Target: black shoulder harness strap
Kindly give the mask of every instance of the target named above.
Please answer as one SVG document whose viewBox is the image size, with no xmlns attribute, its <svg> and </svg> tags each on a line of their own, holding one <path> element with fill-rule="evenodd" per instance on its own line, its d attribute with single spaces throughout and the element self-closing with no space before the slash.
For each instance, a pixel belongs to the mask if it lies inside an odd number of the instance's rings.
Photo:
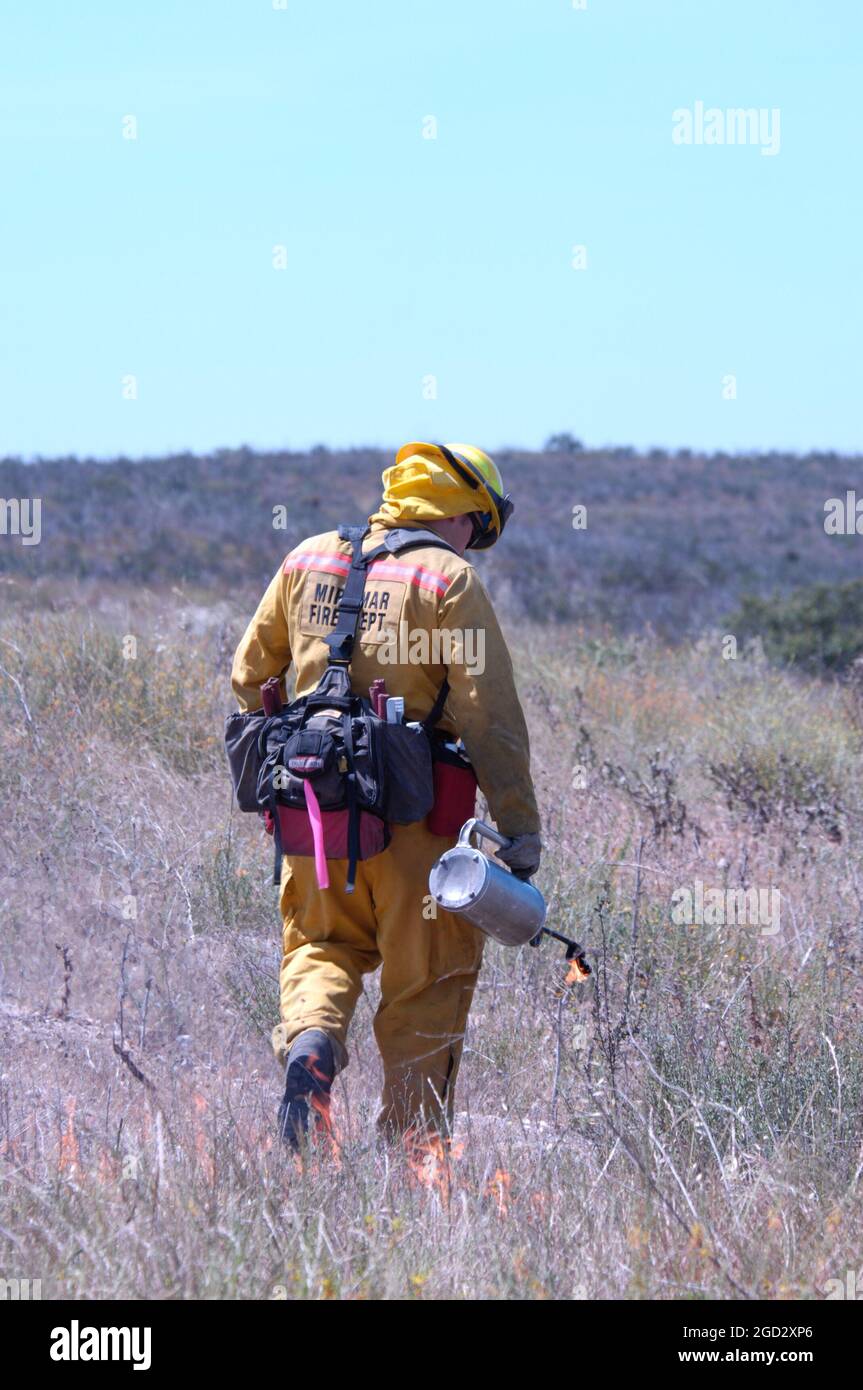
<svg viewBox="0 0 863 1390">
<path fill-rule="evenodd" d="M 386 553 L 386 547 L 382 545 L 363 555 L 362 544 L 369 527 L 339 526 L 339 539 L 351 541 L 353 547 L 351 566 L 338 607 L 339 614 L 336 630 L 323 639 L 329 648 L 328 665 L 349 666 L 352 657 L 362 605 L 368 566 L 380 555 Z"/>
<path fill-rule="evenodd" d="M 412 548 L 431 545 L 457 553 L 448 543 L 431 531 L 423 529 L 394 528 L 388 532 L 383 542 L 364 554 L 362 547 L 369 527 L 341 525 L 338 530 L 339 538 L 351 542 L 353 547 L 351 566 L 338 608 L 338 620 L 335 631 L 323 639 L 329 648 L 328 665 L 347 668 L 352 658 L 362 607 L 368 567 L 383 554 L 400 554 Z M 445 679 L 431 712 L 423 722 L 428 730 L 435 725 L 441 717 L 449 690 L 449 683 Z"/>
</svg>

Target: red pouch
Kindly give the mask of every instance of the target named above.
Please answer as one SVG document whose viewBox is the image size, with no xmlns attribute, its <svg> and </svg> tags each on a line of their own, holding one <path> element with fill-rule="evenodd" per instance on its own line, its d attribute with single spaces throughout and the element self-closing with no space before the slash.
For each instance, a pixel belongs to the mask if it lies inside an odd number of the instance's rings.
<svg viewBox="0 0 863 1390">
<path fill-rule="evenodd" d="M 443 760 L 435 749 L 435 758 L 433 769 L 435 798 L 433 807 L 427 819 L 427 828 L 433 835 L 451 838 L 457 835 L 466 821 L 474 815 L 478 782 L 472 767 L 466 765 L 460 760 Z"/>
<path fill-rule="evenodd" d="M 288 856 L 314 857 L 314 845 L 311 825 L 307 811 L 303 809 L 278 806 L 280 835 L 283 853 Z M 324 831 L 324 851 L 327 859 L 348 859 L 348 810 L 324 811 L 321 815 Z M 377 816 L 361 811 L 359 828 L 360 860 L 366 860 L 382 852 L 389 845 L 390 836 L 386 823 Z"/>
</svg>

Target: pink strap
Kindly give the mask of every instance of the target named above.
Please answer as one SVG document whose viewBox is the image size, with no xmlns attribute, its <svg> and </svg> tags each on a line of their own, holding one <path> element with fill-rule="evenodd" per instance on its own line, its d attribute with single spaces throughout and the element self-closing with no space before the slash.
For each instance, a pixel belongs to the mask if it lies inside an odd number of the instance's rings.
<svg viewBox="0 0 863 1390">
<path fill-rule="evenodd" d="M 328 868 L 324 848 L 324 832 L 321 812 L 318 800 L 310 779 L 306 778 L 303 781 L 305 799 L 312 832 L 317 880 L 319 888 L 323 890 L 329 888 Z"/>
</svg>

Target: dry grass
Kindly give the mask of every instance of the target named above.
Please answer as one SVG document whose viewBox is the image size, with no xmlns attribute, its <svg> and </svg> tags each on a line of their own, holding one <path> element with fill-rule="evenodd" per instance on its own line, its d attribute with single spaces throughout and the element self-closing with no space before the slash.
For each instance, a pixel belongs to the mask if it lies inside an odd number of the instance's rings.
<svg viewBox="0 0 863 1390">
<path fill-rule="evenodd" d="M 489 947 L 470 1025 L 452 1162 L 419 1174 L 372 1135 L 379 1070 L 371 1030 L 375 986 L 356 1012 L 351 1066 L 335 1087 L 340 1153 L 319 1153 L 303 1168 L 272 1143 L 279 1081 L 266 1038 L 275 1016 L 278 928 L 268 853 L 254 819 L 232 814 L 219 737 L 228 701 L 226 659 L 246 615 L 170 596 L 87 610 L 73 599 L 41 618 L 21 596 L 0 630 L 0 768 L 2 871 L 0 1150 L 0 1273 L 43 1280 L 44 1297 L 397 1298 L 821 1297 L 825 1283 L 860 1262 L 861 1129 L 860 736 L 834 687 L 774 673 L 754 656 L 723 663 L 718 637 L 672 653 L 647 640 L 596 639 L 571 629 L 552 651 L 543 637 L 516 649 L 532 727 L 549 847 L 541 878 L 555 923 L 585 942 L 596 970 L 590 985 L 569 987 L 558 951 Z M 777 886 L 782 894 L 781 932 L 769 937 L 754 927 L 676 926 L 669 915 L 672 892 L 697 880 L 714 887 Z M 780 754 L 798 792 L 765 821 L 724 793 L 709 771 L 745 751 L 769 792 Z M 805 795 L 813 777 L 836 798 L 839 840 L 806 814 Z M 137 634 L 138 658 L 124 661 L 119 639 Z"/>
</svg>

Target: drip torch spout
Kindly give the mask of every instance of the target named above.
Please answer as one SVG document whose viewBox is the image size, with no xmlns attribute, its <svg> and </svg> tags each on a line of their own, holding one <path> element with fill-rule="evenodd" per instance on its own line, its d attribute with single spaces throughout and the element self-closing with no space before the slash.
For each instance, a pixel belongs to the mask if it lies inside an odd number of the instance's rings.
<svg viewBox="0 0 863 1390">
<path fill-rule="evenodd" d="M 570 961 L 575 961 L 582 975 L 586 977 L 592 973 L 591 968 L 586 961 L 584 948 L 577 941 L 548 927 L 544 926 L 530 942 L 530 946 L 539 947 L 544 934 L 566 945 L 565 960 Z"/>
</svg>

